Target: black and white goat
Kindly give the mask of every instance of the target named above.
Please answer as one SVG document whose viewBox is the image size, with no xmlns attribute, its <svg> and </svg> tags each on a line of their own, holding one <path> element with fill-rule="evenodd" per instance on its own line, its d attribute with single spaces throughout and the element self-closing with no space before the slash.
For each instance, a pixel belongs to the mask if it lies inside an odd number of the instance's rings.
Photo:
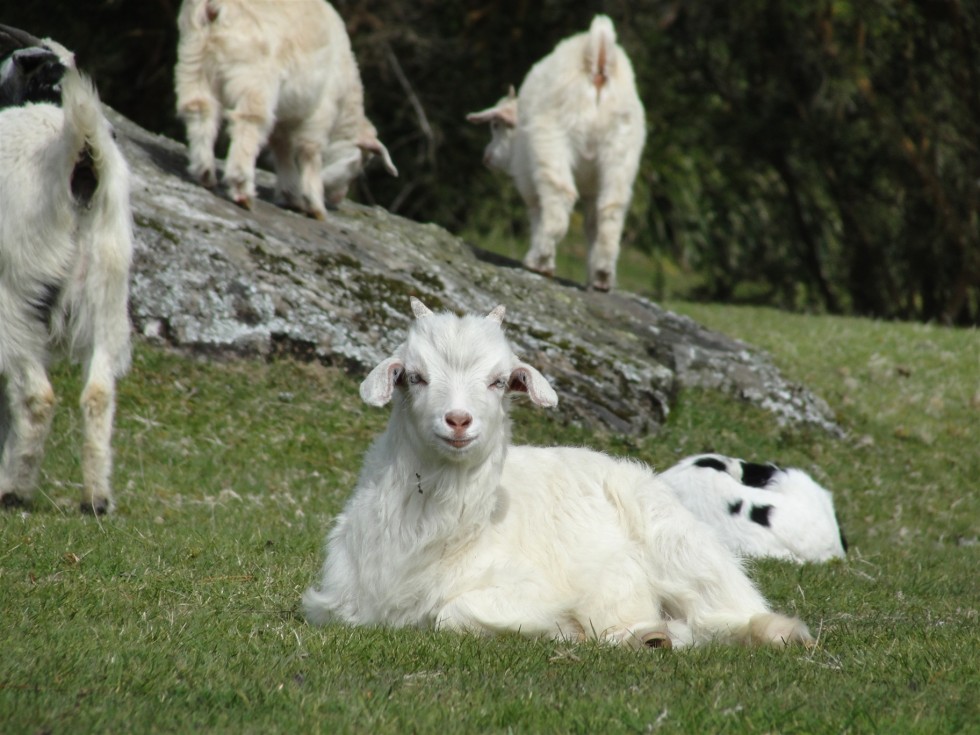
<svg viewBox="0 0 980 735">
<path fill-rule="evenodd" d="M 84 365 L 84 385 L 80 400 L 84 422 L 82 510 L 100 514 L 112 508 L 110 446 L 115 400 L 115 380 L 129 368 L 130 334 L 127 305 L 132 242 L 128 167 L 116 145 L 93 85 L 75 69 L 72 55 L 55 42 L 44 40 L 41 45 L 7 56 L 3 73 L 7 91 L 17 93 L 25 104 L 0 108 L 0 504 L 8 506 L 32 500 L 56 401 L 45 368 L 53 351 L 60 349 Z M 63 76 L 53 82 L 61 103 L 31 102 L 34 92 L 26 94 L 23 82 L 41 81 L 33 75 L 44 65 L 53 63 L 52 54 L 63 67 Z"/>
<path fill-rule="evenodd" d="M 669 486 L 677 497 L 693 514 L 713 528 L 727 548 L 742 556 L 783 558 L 797 562 L 822 562 L 845 557 L 847 543 L 838 523 L 831 493 L 800 469 L 782 469 L 773 464 L 758 464 L 714 454 L 689 457 L 659 475 L 659 479 Z"/>
<path fill-rule="evenodd" d="M 48 46 L 41 40 L 19 29 L 0 24 L 0 108 L 19 105 L 29 102 L 43 102 L 60 103 L 61 95 L 60 81 L 70 60 L 62 57 L 69 54 L 60 47 Z"/>
</svg>

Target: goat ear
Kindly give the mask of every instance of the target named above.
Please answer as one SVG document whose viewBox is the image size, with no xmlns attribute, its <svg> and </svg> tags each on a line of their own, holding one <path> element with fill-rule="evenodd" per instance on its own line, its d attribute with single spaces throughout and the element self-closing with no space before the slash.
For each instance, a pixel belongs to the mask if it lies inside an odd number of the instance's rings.
<svg viewBox="0 0 980 735">
<path fill-rule="evenodd" d="M 558 397 L 555 391 L 541 373 L 534 368 L 523 363 L 519 363 L 511 372 L 508 388 L 509 392 L 520 392 L 527 393 L 532 402 L 536 405 L 544 407 L 555 407 L 558 402 Z"/>
<path fill-rule="evenodd" d="M 391 400 L 395 386 L 400 383 L 404 374 L 404 366 L 400 358 L 394 357 L 389 357 L 374 368 L 360 385 L 360 394 L 363 401 L 372 406 L 383 406 Z"/>
<path fill-rule="evenodd" d="M 517 126 L 518 116 L 517 101 L 515 97 L 513 100 L 498 108 L 498 119 L 508 127 L 513 128 Z"/>
<path fill-rule="evenodd" d="M 398 177 L 398 172 L 393 162 L 387 149 L 379 139 L 374 135 L 359 138 L 357 142 L 358 148 L 367 153 L 379 155 L 387 172 L 394 177 Z"/>
<path fill-rule="evenodd" d="M 466 118 L 469 122 L 476 124 L 486 124 L 497 120 L 503 123 L 509 127 L 516 127 L 517 121 L 517 112 L 515 104 L 504 103 L 482 111 L 468 114 Z"/>
<path fill-rule="evenodd" d="M 486 319 L 490 320 L 500 325 L 502 325 L 506 309 L 504 305 L 500 304 L 495 307 L 487 314 Z"/>
<path fill-rule="evenodd" d="M 512 100 L 517 98 L 517 94 L 514 86 L 511 84 L 508 89 L 508 99 Z"/>
<path fill-rule="evenodd" d="M 410 302 L 414 316 L 419 319 L 434 315 L 433 312 L 417 298 L 411 295 Z"/>
<path fill-rule="evenodd" d="M 478 112 L 468 113 L 465 120 L 474 124 L 485 124 L 491 122 L 496 116 L 498 111 L 496 107 L 492 107 Z"/>
</svg>

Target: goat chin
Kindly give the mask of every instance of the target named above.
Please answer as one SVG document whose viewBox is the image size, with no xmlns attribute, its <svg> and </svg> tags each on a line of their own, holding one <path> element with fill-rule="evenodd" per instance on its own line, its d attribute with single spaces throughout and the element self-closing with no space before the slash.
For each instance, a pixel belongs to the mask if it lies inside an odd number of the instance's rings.
<svg viewBox="0 0 980 735">
<path fill-rule="evenodd" d="M 461 459 L 467 456 L 477 445 L 477 438 L 457 439 L 451 439 L 442 437 L 438 437 L 437 445 L 446 452 L 449 457 L 454 459 L 457 458 Z"/>
<path fill-rule="evenodd" d="M 487 317 L 435 314 L 413 299 L 415 319 L 404 342 L 365 378 L 360 394 L 370 405 L 394 404 L 388 426 L 368 451 L 357 486 L 328 535 L 321 582 L 304 595 L 303 607 L 310 622 L 342 621 L 353 624 L 432 627 L 489 634 L 506 631 L 561 639 L 595 637 L 607 643 L 642 648 L 671 648 L 714 640 L 779 644 L 813 641 L 804 623 L 772 612 L 731 551 L 724 547 L 709 527 L 697 520 L 647 466 L 581 448 L 510 445 L 509 394 L 523 394 L 540 407 L 556 406 L 558 397 L 542 373 L 516 357 L 502 330 L 503 308 L 494 309 Z M 455 448 L 446 438 L 474 438 Z"/>
</svg>

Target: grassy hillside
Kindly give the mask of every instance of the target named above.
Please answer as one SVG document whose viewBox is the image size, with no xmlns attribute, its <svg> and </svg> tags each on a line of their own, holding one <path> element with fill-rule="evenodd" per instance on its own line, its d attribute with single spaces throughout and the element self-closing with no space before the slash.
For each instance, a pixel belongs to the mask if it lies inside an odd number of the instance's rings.
<svg viewBox="0 0 980 735">
<path fill-rule="evenodd" d="M 980 456 L 980 336 L 975 332 L 857 320 L 790 316 L 769 310 L 678 304 L 668 306 L 767 349 L 787 375 L 810 385 L 830 402 L 848 433 L 845 439 L 775 426 L 765 413 L 711 393 L 686 392 L 661 434 L 635 439 L 593 434 L 522 406 L 515 414 L 518 441 L 587 444 L 665 467 L 683 455 L 708 449 L 805 467 L 833 490 L 852 549 L 845 563 L 803 566 L 771 561 L 752 564 L 753 574 L 778 609 L 802 616 L 821 639 L 815 650 L 768 651 L 711 646 L 699 650 L 635 652 L 509 637 L 490 639 L 431 632 L 309 627 L 296 612 L 300 595 L 318 574 L 324 532 L 356 480 L 361 454 L 387 414 L 359 403 L 356 382 L 337 370 L 287 361 L 202 361 L 138 345 L 133 372 L 120 386 L 116 440 L 117 513 L 103 520 L 80 516 L 76 509 L 79 477 L 77 377 L 61 369 L 56 380 L 62 401 L 34 510 L 0 513 L 0 730 L 6 733 L 71 732 L 734 732 L 818 732 L 947 733 L 975 731 L 980 718 L 976 641 L 980 590 L 977 583 Z"/>
</svg>

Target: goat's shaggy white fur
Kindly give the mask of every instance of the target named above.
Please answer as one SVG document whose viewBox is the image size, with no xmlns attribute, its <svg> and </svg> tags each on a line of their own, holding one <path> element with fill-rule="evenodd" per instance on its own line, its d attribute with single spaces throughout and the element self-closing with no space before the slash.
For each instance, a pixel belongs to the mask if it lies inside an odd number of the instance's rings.
<svg viewBox="0 0 980 735">
<path fill-rule="evenodd" d="M 771 464 L 761 465 L 719 455 L 700 455 L 687 458 L 659 475 L 660 479 L 670 487 L 681 502 L 697 517 L 714 528 L 718 536 L 727 547 L 739 555 L 788 559 L 800 563 L 810 561 L 821 562 L 845 556 L 846 542 L 838 524 L 831 493 L 813 480 L 807 473 L 795 468 L 783 469 Z"/>
<path fill-rule="evenodd" d="M 614 287 L 622 232 L 645 139 L 644 110 L 636 89 L 632 66 L 624 50 L 616 42 L 615 30 L 609 17 L 596 15 L 588 32 L 577 34 L 559 43 L 552 53 L 534 65 L 515 96 L 513 89 L 492 108 L 466 116 L 473 123 L 491 123 L 492 139 L 485 150 L 484 163 L 511 175 L 530 213 L 531 247 L 523 262 L 527 268 L 548 274 L 554 274 L 556 244 L 566 235 L 571 211 L 580 195 L 583 201 L 586 233 L 589 245 L 588 286 L 601 291 Z"/>
<path fill-rule="evenodd" d="M 235 202 L 250 209 L 255 197 L 255 161 L 267 142 L 273 154 L 277 178 L 277 197 L 282 203 L 319 219 L 325 218 L 324 189 L 330 202 L 336 205 L 346 194 L 349 184 L 361 171 L 367 156 L 378 154 L 392 176 L 398 173 L 373 124 L 365 117 L 361 78 L 344 24 L 332 6 L 322 0 L 293 0 L 278 2 L 250 0 L 184 0 L 178 18 L 180 34 L 175 79 L 178 113 L 186 124 L 190 155 L 189 172 L 209 187 L 216 185 L 214 147 L 223 111 L 228 118 L 230 145 L 223 177 Z"/>
<path fill-rule="evenodd" d="M 813 641 L 804 623 L 772 612 L 737 560 L 646 466 L 584 449 L 511 446 L 507 394 L 524 393 L 538 406 L 555 406 L 558 398 L 544 376 L 515 356 L 502 331 L 503 306 L 483 317 L 434 314 L 413 299 L 416 318 L 403 344 L 369 374 L 361 386 L 361 397 L 372 406 L 394 403 L 389 425 L 368 451 L 357 487 L 329 535 L 320 587 L 308 590 L 303 599 L 307 619 L 318 624 L 334 618 L 351 623 L 434 627 L 490 633 L 502 631 L 575 639 L 590 637 L 627 645 L 684 645 L 716 639 L 778 644 Z"/>
<path fill-rule="evenodd" d="M 45 371 L 51 349 L 59 347 L 84 364 L 84 385 L 80 400 L 84 424 L 82 509 L 97 513 L 107 512 L 112 504 L 110 443 L 114 409 L 115 381 L 129 366 L 128 276 L 132 250 L 132 231 L 129 204 L 129 173 L 91 83 L 78 73 L 65 50 L 68 68 L 62 81 L 62 107 L 46 103 L 0 109 L 0 454 L 0 500 L 4 505 L 32 499 L 56 399 Z M 44 44 L 65 51 L 52 41 Z"/>
</svg>

